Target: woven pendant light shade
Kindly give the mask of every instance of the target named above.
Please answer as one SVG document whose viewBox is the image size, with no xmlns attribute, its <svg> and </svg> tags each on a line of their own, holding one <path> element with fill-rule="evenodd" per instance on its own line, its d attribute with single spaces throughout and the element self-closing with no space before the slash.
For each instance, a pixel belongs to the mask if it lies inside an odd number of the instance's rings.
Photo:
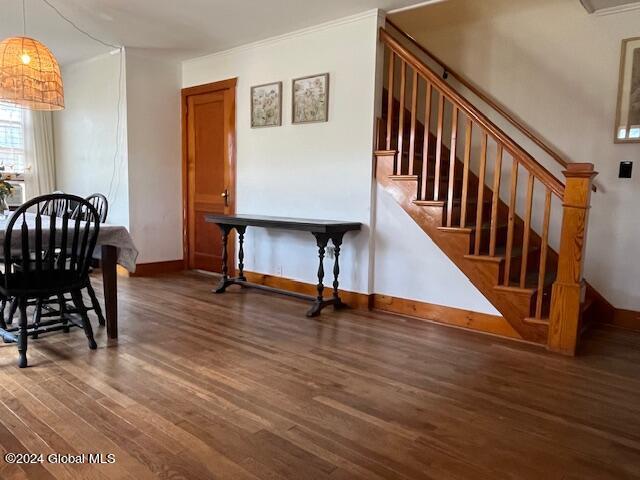
<svg viewBox="0 0 640 480">
<path fill-rule="evenodd" d="M 48 48 L 36 40 L 26 37 L 11 37 L 0 42 L 0 102 L 4 102 L 35 110 L 60 110 L 64 108 L 63 86 L 59 66 L 55 58 Z"/>
</svg>

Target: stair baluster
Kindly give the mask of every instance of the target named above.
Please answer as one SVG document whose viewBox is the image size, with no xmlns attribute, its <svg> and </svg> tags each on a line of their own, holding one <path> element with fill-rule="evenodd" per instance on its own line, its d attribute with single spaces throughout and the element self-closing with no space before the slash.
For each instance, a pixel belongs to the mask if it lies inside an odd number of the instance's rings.
<svg viewBox="0 0 640 480">
<path fill-rule="evenodd" d="M 438 109 L 437 132 L 435 164 L 434 185 L 434 193 L 433 200 L 438 201 L 439 199 L 441 167 L 441 160 L 443 143 L 444 116 L 445 104 L 445 97 L 442 93 L 438 91 L 439 97 Z"/>
<path fill-rule="evenodd" d="M 458 122 L 458 109 L 454 104 L 452 112 L 451 127 L 450 152 L 450 156 L 448 178 L 449 176 L 447 198 L 447 227 L 452 227 L 452 220 L 454 201 L 454 183 L 455 175 L 456 153 Z"/>
<path fill-rule="evenodd" d="M 391 150 L 392 148 L 393 121 L 394 115 L 393 111 L 394 97 L 394 85 L 395 63 L 395 55 L 392 49 L 389 49 L 389 58 L 388 81 L 388 92 L 387 119 L 386 144 L 386 150 Z"/>
<path fill-rule="evenodd" d="M 474 254 L 476 255 L 480 255 L 480 249 L 482 232 L 483 216 L 484 187 L 486 172 L 487 145 L 488 141 L 487 132 L 483 132 L 481 142 L 481 151 L 478 189 L 477 200 L 476 223 Z"/>
<path fill-rule="evenodd" d="M 473 125 L 471 119 L 467 117 L 465 124 L 465 145 L 463 171 L 463 179 L 460 214 L 460 227 L 465 229 L 467 218 L 467 204 L 469 180 L 469 172 L 471 155 L 472 133 Z"/>
<path fill-rule="evenodd" d="M 517 160 L 514 156 L 512 167 L 511 176 L 510 199 L 509 204 L 508 223 L 507 240 L 505 256 L 505 262 L 503 284 L 509 287 L 511 267 L 511 260 L 513 247 L 516 210 L 518 173 L 519 165 Z"/>
<path fill-rule="evenodd" d="M 534 183 L 535 177 L 530 171 L 528 177 L 526 203 L 526 208 L 523 238 L 522 253 L 520 273 L 520 288 L 526 288 L 527 265 L 528 261 L 531 227 L 531 223 L 533 200 Z"/>
<path fill-rule="evenodd" d="M 547 187 L 545 197 L 545 202 L 542 233 L 541 242 L 541 248 L 537 292 L 535 316 L 536 319 L 542 319 L 542 312 L 544 292 L 544 287 L 547 263 L 548 247 L 548 240 L 550 220 L 551 204 L 551 192 Z"/>
<path fill-rule="evenodd" d="M 424 138 L 423 143 L 423 160 L 422 171 L 421 186 L 418 199 L 423 200 L 427 200 L 428 174 L 429 162 L 428 155 L 430 144 L 430 134 L 429 136 L 431 120 L 432 98 L 433 91 L 431 83 L 427 81 L 426 87 L 425 98 Z"/>
<path fill-rule="evenodd" d="M 497 231 L 498 219 L 498 212 L 500 200 L 500 190 L 502 170 L 503 149 L 502 145 L 498 144 L 497 149 L 494 170 L 493 192 L 492 199 L 491 224 L 490 229 L 490 239 L 489 254 L 491 257 L 495 257 L 496 253 Z"/>
<path fill-rule="evenodd" d="M 414 163 L 415 161 L 415 151 L 416 129 L 417 105 L 418 81 L 418 76 L 417 71 L 413 68 L 412 81 L 411 110 L 411 124 L 409 148 L 408 171 L 409 176 L 415 173 Z"/>
<path fill-rule="evenodd" d="M 399 95 L 400 103 L 399 116 L 397 149 L 398 153 L 395 172 L 396 175 L 402 175 L 403 173 L 402 169 L 404 156 L 404 128 L 405 106 L 406 75 L 407 63 L 401 60 L 400 69 L 400 97 Z"/>
</svg>

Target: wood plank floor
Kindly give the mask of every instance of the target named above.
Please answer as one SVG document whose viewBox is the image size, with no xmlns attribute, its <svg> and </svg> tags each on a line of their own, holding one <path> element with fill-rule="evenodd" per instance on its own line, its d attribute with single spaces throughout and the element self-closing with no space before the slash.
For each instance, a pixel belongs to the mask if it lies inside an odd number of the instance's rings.
<svg viewBox="0 0 640 480">
<path fill-rule="evenodd" d="M 104 329 L 96 329 L 99 349 L 89 352 L 82 331 L 53 334 L 29 343 L 30 369 L 17 369 L 15 345 L 0 346 L 0 454 L 25 452 L 73 454 L 86 453 L 115 454 L 116 463 L 103 465 L 43 463 L 16 465 L 0 461 L 0 479 L 91 479 L 253 479 L 611 479 L 640 478 L 640 335 L 611 328 L 591 332 L 580 357 L 572 359 L 551 355 L 538 348 L 400 317 L 368 312 L 342 311 L 307 320 L 304 302 L 233 288 L 225 296 L 209 294 L 212 280 L 195 274 L 178 274 L 157 278 L 120 279 L 121 328 L 119 341 L 108 346 Z"/>
</svg>

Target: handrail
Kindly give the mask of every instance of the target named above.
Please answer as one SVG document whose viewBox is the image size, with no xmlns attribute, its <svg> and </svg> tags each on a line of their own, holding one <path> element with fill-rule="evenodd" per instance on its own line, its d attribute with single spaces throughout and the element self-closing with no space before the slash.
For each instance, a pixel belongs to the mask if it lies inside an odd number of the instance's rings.
<svg viewBox="0 0 640 480">
<path fill-rule="evenodd" d="M 403 59 L 405 63 L 410 64 L 415 70 L 419 72 L 453 101 L 458 104 L 458 107 L 464 110 L 468 117 L 474 120 L 505 146 L 518 162 L 522 164 L 537 177 L 561 199 L 564 195 L 564 184 L 540 164 L 525 150 L 467 100 L 458 93 L 438 75 L 420 61 L 381 26 L 380 31 L 380 38 Z"/>
<path fill-rule="evenodd" d="M 542 149 L 561 165 L 566 168 L 570 162 L 564 159 L 551 147 L 537 136 L 520 121 L 494 100 L 464 77 L 450 68 L 447 64 L 434 54 L 419 43 L 415 38 L 398 27 L 395 23 L 386 18 L 386 23 L 390 25 L 403 36 L 414 44 L 420 50 L 441 66 L 446 74 L 453 77 L 488 105 L 504 117 L 527 137 Z"/>
</svg>

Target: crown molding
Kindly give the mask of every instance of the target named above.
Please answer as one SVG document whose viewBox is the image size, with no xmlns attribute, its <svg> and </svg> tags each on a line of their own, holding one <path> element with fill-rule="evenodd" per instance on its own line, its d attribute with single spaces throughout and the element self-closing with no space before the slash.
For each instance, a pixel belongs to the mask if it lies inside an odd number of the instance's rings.
<svg viewBox="0 0 640 480">
<path fill-rule="evenodd" d="M 640 4 L 637 0 L 633 0 L 625 4 L 606 8 L 596 9 L 592 4 L 591 0 L 580 0 L 580 2 L 587 12 L 591 15 L 604 16 L 628 12 L 636 10 L 640 10 Z"/>
<path fill-rule="evenodd" d="M 387 12 L 389 15 L 419 8 L 443 2 L 447 0 L 426 0 L 414 4 L 399 8 L 391 10 Z"/>
<path fill-rule="evenodd" d="M 249 50 L 273 45 L 291 39 L 307 35 L 313 33 L 320 32 L 374 17 L 378 19 L 385 16 L 384 12 L 379 9 L 372 9 L 361 13 L 345 17 L 287 33 L 242 45 L 225 50 L 188 59 L 182 62 L 183 65 L 192 63 L 196 63 L 204 60 L 238 53 Z"/>
</svg>

